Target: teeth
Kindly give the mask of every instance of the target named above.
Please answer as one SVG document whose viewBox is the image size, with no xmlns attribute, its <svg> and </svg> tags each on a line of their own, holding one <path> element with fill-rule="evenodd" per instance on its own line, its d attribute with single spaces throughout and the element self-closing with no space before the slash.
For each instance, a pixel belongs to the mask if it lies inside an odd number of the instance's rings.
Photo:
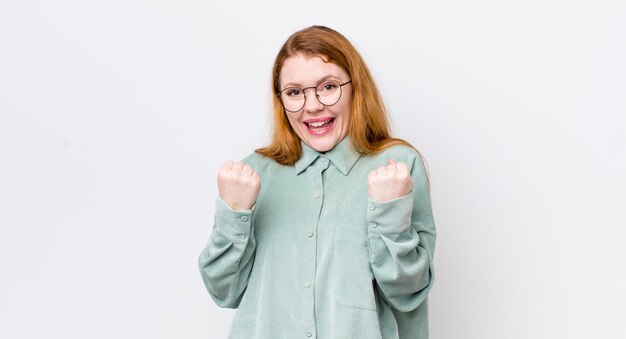
<svg viewBox="0 0 626 339">
<path fill-rule="evenodd" d="M 333 119 L 330 119 L 326 121 L 311 122 L 307 123 L 312 127 L 320 127 L 330 122 Z"/>
</svg>

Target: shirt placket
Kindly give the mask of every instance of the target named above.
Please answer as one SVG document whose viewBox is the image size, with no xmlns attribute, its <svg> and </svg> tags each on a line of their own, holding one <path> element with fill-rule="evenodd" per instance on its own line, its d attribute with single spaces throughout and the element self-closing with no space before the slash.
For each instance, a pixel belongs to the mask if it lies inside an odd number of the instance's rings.
<svg viewBox="0 0 626 339">
<path fill-rule="evenodd" d="M 316 270 L 317 244 L 317 231 L 324 199 L 323 173 L 329 166 L 330 162 L 326 156 L 319 156 L 316 160 L 311 169 L 313 169 L 313 189 L 310 197 L 313 201 L 315 219 L 311 220 L 309 228 L 304 235 L 308 241 L 306 241 L 306 253 L 310 253 L 306 257 L 306 261 L 305 265 L 307 272 L 305 276 L 305 281 L 302 282 L 306 297 L 304 299 L 307 316 L 305 321 L 304 338 L 316 338 L 315 308 L 315 292 Z"/>
</svg>

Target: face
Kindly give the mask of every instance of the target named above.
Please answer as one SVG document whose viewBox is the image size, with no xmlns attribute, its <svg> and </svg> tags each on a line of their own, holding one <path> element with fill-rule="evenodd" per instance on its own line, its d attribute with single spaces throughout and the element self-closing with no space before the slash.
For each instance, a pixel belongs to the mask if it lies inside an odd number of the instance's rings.
<svg viewBox="0 0 626 339">
<path fill-rule="evenodd" d="M 352 84 L 350 83 L 341 87 L 342 94 L 338 102 L 331 106 L 326 106 L 316 99 L 314 88 L 305 89 L 306 99 L 303 108 L 296 112 L 289 112 L 285 111 L 291 126 L 301 140 L 314 149 L 320 152 L 325 152 L 331 149 L 347 135 L 350 117 L 352 98 Z M 341 84 L 351 80 L 346 72 L 334 63 L 326 62 L 319 56 L 307 56 L 299 54 L 288 58 L 284 61 L 280 75 L 280 90 L 290 87 L 304 88 L 316 86 L 324 80 L 335 80 Z"/>
</svg>

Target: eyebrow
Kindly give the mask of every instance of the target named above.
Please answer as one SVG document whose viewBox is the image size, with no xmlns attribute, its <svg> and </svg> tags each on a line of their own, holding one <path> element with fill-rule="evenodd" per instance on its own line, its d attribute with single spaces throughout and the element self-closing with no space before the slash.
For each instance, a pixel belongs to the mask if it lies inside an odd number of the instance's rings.
<svg viewBox="0 0 626 339">
<path fill-rule="evenodd" d="M 322 82 L 331 78 L 333 78 L 339 80 L 339 77 L 335 75 L 331 74 L 329 74 L 317 80 L 316 85 Z M 289 82 L 284 85 L 284 88 L 293 87 L 298 87 L 303 86 L 299 83 L 297 83 Z"/>
</svg>

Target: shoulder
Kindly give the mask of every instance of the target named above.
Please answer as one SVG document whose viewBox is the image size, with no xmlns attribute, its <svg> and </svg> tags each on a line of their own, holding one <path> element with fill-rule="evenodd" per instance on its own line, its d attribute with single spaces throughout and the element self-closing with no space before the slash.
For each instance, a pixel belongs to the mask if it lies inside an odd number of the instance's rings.
<svg viewBox="0 0 626 339">
<path fill-rule="evenodd" d="M 388 157 L 394 157 L 404 157 L 406 158 L 411 157 L 418 156 L 418 152 L 412 147 L 402 144 L 397 144 L 386 148 L 377 154 L 377 156 Z"/>
</svg>

